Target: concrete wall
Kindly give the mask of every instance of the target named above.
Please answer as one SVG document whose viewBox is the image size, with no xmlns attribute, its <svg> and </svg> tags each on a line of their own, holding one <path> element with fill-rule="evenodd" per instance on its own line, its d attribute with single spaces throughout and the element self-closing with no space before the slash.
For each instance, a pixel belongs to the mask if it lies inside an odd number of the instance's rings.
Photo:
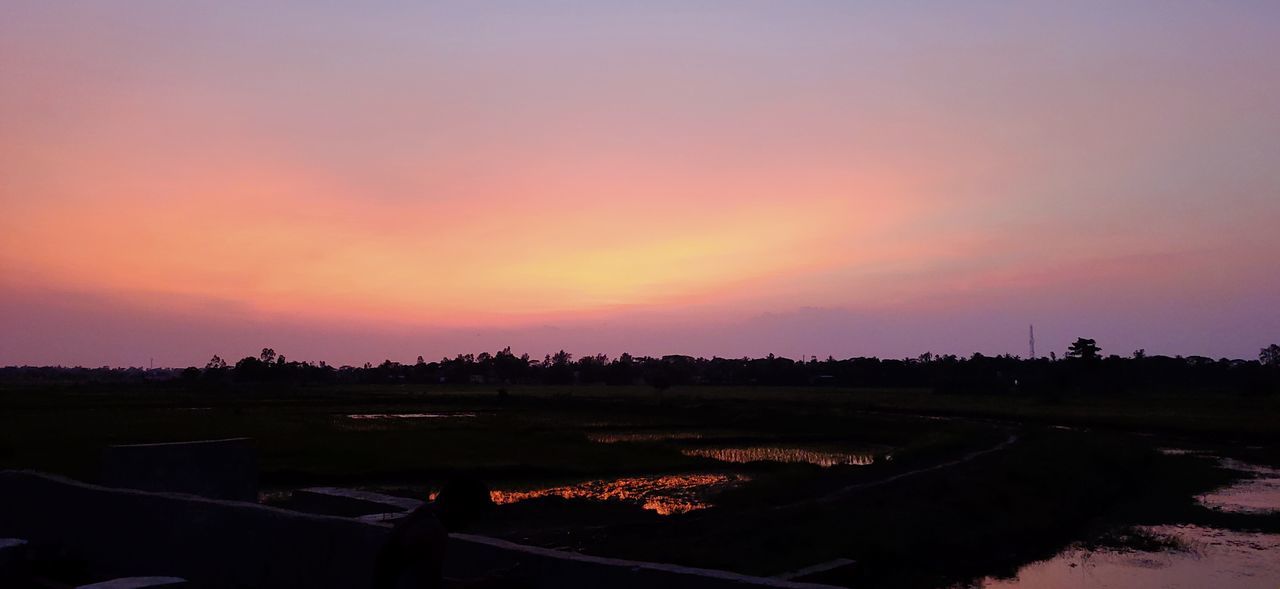
<svg viewBox="0 0 1280 589">
<path fill-rule="evenodd" d="M 193 494 L 213 498 L 253 502 L 257 500 L 257 455 L 249 438 L 150 444 L 118 445 L 108 447 L 103 453 L 102 483 L 108 486 L 153 491 L 163 491 Z"/>
<path fill-rule="evenodd" d="M 496 538 L 454 533 L 450 551 L 452 573 L 464 577 L 475 577 L 495 568 L 510 570 L 513 578 L 530 581 L 532 586 L 548 589 L 570 587 L 637 589 L 765 589 L 841 589 L 834 586 L 743 575 L 730 572 L 659 563 L 643 562 L 570 553 L 545 548 L 522 545 Z"/>
<path fill-rule="evenodd" d="M 24 578 L 26 571 L 26 561 L 28 542 L 24 539 L 0 537 L 0 587 L 16 586 L 20 579 Z"/>
<path fill-rule="evenodd" d="M 420 507 L 424 501 L 352 489 L 332 487 L 311 487 L 292 491 L 289 508 L 305 512 L 347 516 L 354 516 L 367 521 L 392 521 Z"/>
<path fill-rule="evenodd" d="M 189 495 L 108 488 L 29 471 L 0 471 L 0 537 L 27 538 L 34 547 L 55 545 L 109 573 L 124 575 L 170 575 L 188 578 L 194 587 L 357 588 L 368 587 L 375 555 L 390 526 L 348 518 L 306 514 L 254 504 L 203 498 Z M 469 578 L 505 568 L 534 588 L 588 587 L 681 589 L 685 588 L 732 589 L 767 587 L 782 589 L 815 589 L 822 585 L 789 582 L 686 567 L 585 556 L 522 545 L 491 538 L 458 534 L 450 542 L 446 575 Z"/>
<path fill-rule="evenodd" d="M 354 588 L 367 586 L 375 552 L 387 529 L 344 518 L 300 514 L 253 504 L 209 499 L 188 495 L 105 488 L 38 473 L 0 470 L 0 535 L 29 539 L 34 549 L 54 545 L 111 576 L 169 575 L 182 577 L 204 587 Z"/>
</svg>

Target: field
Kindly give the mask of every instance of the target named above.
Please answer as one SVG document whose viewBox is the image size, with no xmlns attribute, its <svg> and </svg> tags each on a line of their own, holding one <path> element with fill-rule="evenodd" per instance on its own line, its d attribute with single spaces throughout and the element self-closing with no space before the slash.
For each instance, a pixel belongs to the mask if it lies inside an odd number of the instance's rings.
<svg viewBox="0 0 1280 589">
<path fill-rule="evenodd" d="M 0 391 L 0 466 L 55 472 L 94 481 L 105 445 L 248 436 L 259 450 L 264 498 L 287 506 L 289 490 L 312 485 L 344 485 L 422 497 L 454 475 L 474 475 L 486 481 L 503 504 L 477 531 L 525 542 L 594 553 L 774 575 L 843 557 L 860 564 L 826 573 L 825 581 L 883 586 L 938 586 L 979 576 L 1010 573 L 1023 563 L 1051 555 L 1071 542 L 1109 542 L 1133 524 L 1205 520 L 1216 516 L 1196 507 L 1191 497 L 1228 482 L 1233 475 L 1193 456 L 1171 456 L 1155 451 L 1162 445 L 1195 446 L 1274 463 L 1277 399 L 1266 396 L 1152 396 L 1040 398 L 940 395 L 921 390 L 875 390 L 679 387 L 661 393 L 650 387 L 513 387 L 502 393 L 491 387 L 402 386 L 251 388 L 212 392 L 162 385 L 126 388 L 12 385 Z M 1274 517 L 1214 523 L 1272 529 Z"/>
</svg>

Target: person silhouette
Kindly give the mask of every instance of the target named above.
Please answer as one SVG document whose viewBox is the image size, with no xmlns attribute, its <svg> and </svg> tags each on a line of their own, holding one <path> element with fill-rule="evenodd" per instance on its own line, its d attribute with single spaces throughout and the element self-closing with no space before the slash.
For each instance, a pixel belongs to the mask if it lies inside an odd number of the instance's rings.
<svg viewBox="0 0 1280 589">
<path fill-rule="evenodd" d="M 444 486 L 433 501 L 426 503 L 396 523 L 377 556 L 373 587 L 377 589 L 439 589 L 445 586 L 443 573 L 449 533 L 464 529 L 494 507 L 488 488 L 477 479 L 453 479 Z"/>
</svg>

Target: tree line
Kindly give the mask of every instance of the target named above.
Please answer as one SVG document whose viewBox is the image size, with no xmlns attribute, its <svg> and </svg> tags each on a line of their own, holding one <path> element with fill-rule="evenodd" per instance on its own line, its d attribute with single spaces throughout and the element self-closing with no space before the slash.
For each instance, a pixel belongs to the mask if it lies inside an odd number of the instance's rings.
<svg viewBox="0 0 1280 589">
<path fill-rule="evenodd" d="M 1280 344 L 1261 349 L 1257 360 L 1148 355 L 1142 349 L 1125 356 L 1103 354 L 1095 339 L 1077 339 L 1060 359 L 1056 356 L 1026 359 L 1011 355 L 987 356 L 977 353 L 967 357 L 926 353 L 906 360 L 866 357 L 795 360 L 770 354 L 762 358 L 707 358 L 678 355 L 634 357 L 628 353 L 612 358 L 601 354 L 576 357 L 564 351 L 534 359 L 527 354 L 517 355 L 508 347 L 495 353 L 463 354 L 430 362 L 419 356 L 415 363 L 386 362 L 336 367 L 323 362 L 294 361 L 270 348 L 230 364 L 216 355 L 202 367 L 179 369 L 24 367 L 0 368 L 0 379 L 7 381 L 123 382 L 151 381 L 172 384 L 217 387 L 264 384 L 310 385 L 341 384 L 558 385 L 647 385 L 658 389 L 705 385 L 820 386 L 931 389 L 940 393 L 987 394 L 1025 394 L 1072 392 L 1115 394 L 1130 391 L 1209 391 L 1269 394 L 1280 392 Z"/>
</svg>

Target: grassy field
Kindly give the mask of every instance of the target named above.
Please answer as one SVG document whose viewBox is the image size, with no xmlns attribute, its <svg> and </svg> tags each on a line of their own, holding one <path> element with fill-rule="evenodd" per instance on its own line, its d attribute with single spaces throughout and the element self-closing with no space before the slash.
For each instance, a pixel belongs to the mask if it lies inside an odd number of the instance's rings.
<svg viewBox="0 0 1280 589">
<path fill-rule="evenodd" d="M 260 391 L 213 395 L 181 391 L 10 390 L 0 394 L 6 409 L 0 417 L 0 465 L 10 468 L 36 468 L 91 480 L 96 477 L 100 452 L 106 445 L 247 436 L 253 438 L 260 451 L 265 483 L 431 481 L 464 469 L 491 478 L 557 478 L 699 469 L 720 466 L 713 461 L 685 456 L 661 445 L 591 443 L 585 435 L 591 431 L 681 429 L 736 431 L 751 439 L 798 438 L 900 446 L 941 426 L 888 417 L 861 415 L 838 404 L 835 397 L 802 393 L 803 401 L 776 390 L 702 391 L 666 394 L 661 400 L 650 388 L 517 389 L 504 399 L 491 390 L 469 390 L 377 387 L 369 389 L 303 389 L 284 392 Z M 352 420 L 348 414 L 431 413 L 458 417 L 396 420 Z"/>
<path fill-rule="evenodd" d="M 1231 475 L 1196 457 L 1162 455 L 1157 446 L 1191 444 L 1272 463 L 1279 423 L 1275 397 L 1215 396 L 1148 396 L 1048 398 L 938 395 L 925 390 L 847 390 L 822 388 L 680 387 L 660 393 L 649 387 L 512 387 L 505 396 L 488 387 L 395 386 L 266 388 L 202 391 L 159 385 L 145 388 L 17 387 L 0 388 L 0 467 L 46 470 L 94 481 L 106 445 L 247 436 L 254 438 L 267 490 L 326 484 L 368 487 L 419 496 L 458 473 L 477 475 L 500 489 L 652 475 L 726 473 L 747 481 L 717 492 L 710 508 L 664 517 L 633 504 L 548 497 L 503 506 L 478 531 L 526 542 L 595 553 L 775 575 L 835 558 L 852 558 L 863 564 L 830 574 L 827 580 L 862 586 L 935 587 L 981 575 L 1007 573 L 1076 541 L 1106 541 L 1134 524 L 1213 519 L 1191 499 L 1230 480 Z M 819 466 L 768 462 L 740 464 L 687 455 L 686 449 L 719 445 L 866 449 L 878 457 L 871 466 Z M 597 443 L 593 435 L 695 432 L 702 438 L 652 436 L 625 443 Z M 813 500 L 850 485 L 871 483 L 906 473 L 919 473 L 823 503 Z M 1009 447 L 946 468 L 928 470 L 1012 439 Z M 430 414 L 444 416 L 415 419 L 352 419 L 353 414 Z M 1277 521 L 1253 519 L 1217 524 L 1273 528 Z"/>
</svg>

